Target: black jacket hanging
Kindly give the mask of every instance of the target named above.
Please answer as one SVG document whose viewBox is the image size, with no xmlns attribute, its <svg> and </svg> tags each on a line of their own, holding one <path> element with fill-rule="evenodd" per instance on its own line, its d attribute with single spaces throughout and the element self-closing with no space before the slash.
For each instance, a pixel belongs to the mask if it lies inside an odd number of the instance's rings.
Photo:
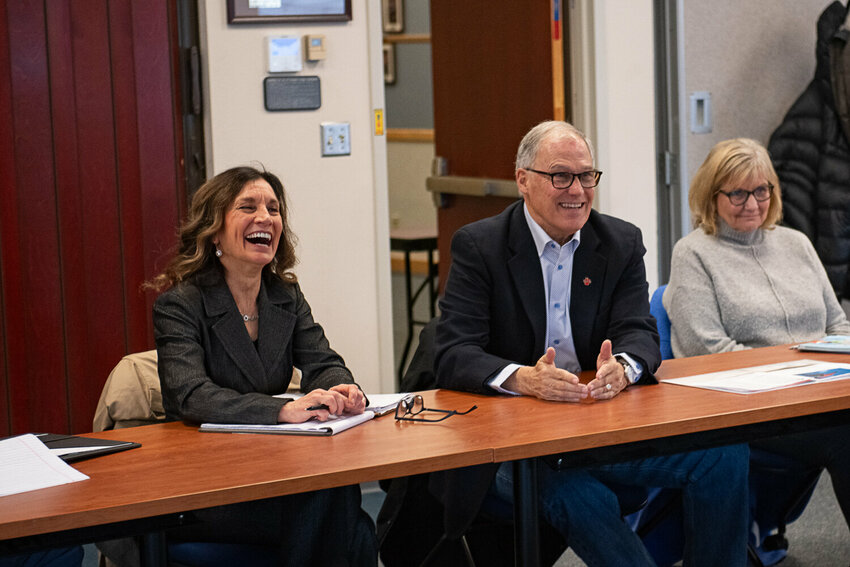
<svg viewBox="0 0 850 567">
<path fill-rule="evenodd" d="M 817 65 L 814 78 L 790 109 L 770 140 L 768 148 L 781 183 L 783 202 L 783 224 L 804 232 L 813 242 L 838 297 L 850 297 L 850 197 L 850 88 L 850 26 L 846 21 L 847 9 L 837 0 L 825 9 L 818 20 L 816 53 Z"/>
</svg>

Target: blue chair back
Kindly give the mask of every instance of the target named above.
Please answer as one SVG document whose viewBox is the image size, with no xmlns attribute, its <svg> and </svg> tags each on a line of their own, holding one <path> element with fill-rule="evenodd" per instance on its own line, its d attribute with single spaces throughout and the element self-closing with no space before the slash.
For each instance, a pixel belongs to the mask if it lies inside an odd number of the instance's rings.
<svg viewBox="0 0 850 567">
<path fill-rule="evenodd" d="M 655 318 L 660 339 L 660 348 L 663 360 L 674 358 L 671 345 L 671 322 L 663 305 L 662 300 L 663 294 L 668 284 L 664 284 L 655 290 L 650 301 L 650 313 Z"/>
</svg>

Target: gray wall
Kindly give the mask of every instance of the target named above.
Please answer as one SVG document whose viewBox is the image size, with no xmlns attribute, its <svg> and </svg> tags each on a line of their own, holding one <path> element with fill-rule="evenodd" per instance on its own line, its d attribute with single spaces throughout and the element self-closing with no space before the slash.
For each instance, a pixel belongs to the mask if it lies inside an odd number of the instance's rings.
<svg viewBox="0 0 850 567">
<path fill-rule="evenodd" d="M 432 76 L 431 71 L 431 56 L 430 43 L 396 43 L 395 47 L 396 69 L 396 83 L 385 85 L 386 125 L 390 128 L 433 128 Z M 404 4 L 404 34 L 430 34 L 430 3 L 425 0 L 406 0 Z"/>
<path fill-rule="evenodd" d="M 816 22 L 821 13 L 832 1 L 824 0 L 684 0 L 685 78 L 685 101 L 694 91 L 710 91 L 713 105 L 713 132 L 706 134 L 691 134 L 687 115 L 686 135 L 688 183 L 714 143 L 734 137 L 749 137 L 766 144 L 770 135 L 779 124 L 790 106 L 813 78 L 815 67 Z"/>
</svg>

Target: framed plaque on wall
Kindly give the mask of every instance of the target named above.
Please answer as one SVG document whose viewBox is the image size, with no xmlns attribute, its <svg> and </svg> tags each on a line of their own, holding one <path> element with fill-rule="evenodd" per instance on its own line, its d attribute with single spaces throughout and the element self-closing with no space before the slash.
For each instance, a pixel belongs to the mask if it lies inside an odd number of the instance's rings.
<svg viewBox="0 0 850 567">
<path fill-rule="evenodd" d="M 352 19 L 351 0 L 227 0 L 228 24 L 270 23 L 314 21 L 347 21 Z"/>
</svg>

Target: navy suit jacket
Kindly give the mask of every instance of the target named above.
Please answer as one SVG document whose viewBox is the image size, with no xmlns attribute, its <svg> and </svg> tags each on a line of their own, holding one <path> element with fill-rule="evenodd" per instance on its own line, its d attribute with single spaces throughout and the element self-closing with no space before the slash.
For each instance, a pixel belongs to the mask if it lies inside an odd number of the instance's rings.
<svg viewBox="0 0 850 567">
<path fill-rule="evenodd" d="M 518 201 L 496 216 L 470 224 L 457 231 L 452 240 L 452 265 L 440 305 L 441 315 L 436 334 L 436 380 L 440 387 L 482 393 L 496 393 L 486 383 L 508 364 L 534 365 L 545 352 L 546 313 L 543 278 L 538 254 L 523 212 L 523 201 Z M 654 373 L 661 361 L 656 323 L 649 311 L 649 297 L 643 258 L 645 251 L 639 229 L 627 222 L 593 211 L 581 231 L 581 241 L 575 252 L 571 285 L 570 316 L 576 353 L 583 370 L 594 370 L 602 341 L 611 339 L 614 353 L 627 353 L 643 366 L 642 383 L 655 383 Z M 485 466 L 433 475 L 432 489 L 446 506 L 446 530 L 452 536 L 460 535 L 475 516 L 495 473 L 495 465 Z"/>
<path fill-rule="evenodd" d="M 297 283 L 288 283 L 273 275 L 264 275 L 258 298 L 259 329 L 257 345 L 252 342 L 229 289 L 218 269 L 210 269 L 180 284 L 158 296 L 153 309 L 153 318 L 164 409 L 168 418 L 201 422 L 274 424 L 285 400 L 271 396 L 287 392 L 294 365 L 302 372 L 301 390 L 306 392 L 319 388 L 327 389 L 341 383 L 353 383 L 353 377 L 338 354 L 331 349 L 320 325 L 313 320 L 311 311 Z"/>
</svg>

